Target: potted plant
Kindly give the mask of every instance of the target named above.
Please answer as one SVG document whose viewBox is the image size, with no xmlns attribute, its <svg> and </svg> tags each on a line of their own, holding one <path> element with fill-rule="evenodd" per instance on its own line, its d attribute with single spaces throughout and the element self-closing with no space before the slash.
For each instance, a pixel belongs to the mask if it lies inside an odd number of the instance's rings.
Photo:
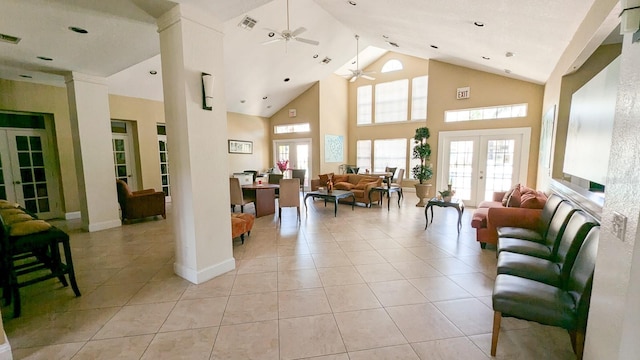
<svg viewBox="0 0 640 360">
<path fill-rule="evenodd" d="M 448 190 L 443 190 L 438 192 L 441 196 L 443 201 L 446 202 L 451 202 L 452 197 L 455 193 L 455 191 L 446 189 Z"/>
<path fill-rule="evenodd" d="M 425 200 L 429 195 L 431 184 L 426 184 L 425 182 L 433 177 L 433 170 L 431 164 L 426 162 L 429 161 L 431 154 L 431 148 L 427 141 L 430 136 L 429 129 L 426 127 L 421 127 L 416 129 L 414 140 L 415 145 L 413 149 L 412 159 L 420 159 L 420 163 L 412 168 L 413 177 L 419 181 L 419 183 L 415 184 L 417 197 L 421 200 L 415 205 L 418 207 L 422 207 L 426 205 Z"/>
</svg>

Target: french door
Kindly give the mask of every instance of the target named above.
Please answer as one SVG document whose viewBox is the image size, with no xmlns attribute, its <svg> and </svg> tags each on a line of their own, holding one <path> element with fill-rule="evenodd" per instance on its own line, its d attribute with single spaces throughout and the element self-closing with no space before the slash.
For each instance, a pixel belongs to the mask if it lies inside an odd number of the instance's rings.
<svg viewBox="0 0 640 360">
<path fill-rule="evenodd" d="M 35 129 L 1 129 L 0 134 L 0 198 L 15 202 L 44 219 L 50 219 L 58 216 L 60 211 L 58 192 L 58 185 L 54 154 L 45 130 Z"/>
<path fill-rule="evenodd" d="M 116 179 L 122 180 L 127 183 L 131 191 L 135 191 L 138 190 L 137 183 L 135 157 L 133 153 L 134 149 L 131 137 L 132 135 L 131 126 L 128 122 L 120 121 L 112 121 L 112 147 L 113 151 L 114 167 Z"/>
<path fill-rule="evenodd" d="M 493 199 L 493 192 L 507 190 L 517 183 L 526 183 L 528 165 L 530 138 L 530 128 L 515 128 L 513 129 L 503 129 L 472 131 L 441 132 L 439 136 L 438 167 L 436 185 L 438 190 L 446 188 L 449 183 L 455 191 L 455 196 L 463 200 L 470 206 L 477 206 L 481 201 Z"/>
<path fill-rule="evenodd" d="M 304 183 L 305 188 L 309 188 L 309 182 L 311 178 L 310 170 L 311 170 L 311 139 L 295 139 L 293 140 L 274 140 L 274 163 L 281 160 L 289 160 L 289 168 L 294 169 L 306 169 Z"/>
</svg>

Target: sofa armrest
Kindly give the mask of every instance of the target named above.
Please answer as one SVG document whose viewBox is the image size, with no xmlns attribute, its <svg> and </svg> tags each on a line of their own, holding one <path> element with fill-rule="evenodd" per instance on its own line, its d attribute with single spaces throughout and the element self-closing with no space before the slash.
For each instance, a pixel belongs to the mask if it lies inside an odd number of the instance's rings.
<svg viewBox="0 0 640 360">
<path fill-rule="evenodd" d="M 489 208 L 487 216 L 487 228 L 494 230 L 499 227 L 516 227 L 529 229 L 539 231 L 542 227 L 542 223 L 541 219 L 542 209 L 515 208 L 511 207 L 512 208 Z"/>
</svg>

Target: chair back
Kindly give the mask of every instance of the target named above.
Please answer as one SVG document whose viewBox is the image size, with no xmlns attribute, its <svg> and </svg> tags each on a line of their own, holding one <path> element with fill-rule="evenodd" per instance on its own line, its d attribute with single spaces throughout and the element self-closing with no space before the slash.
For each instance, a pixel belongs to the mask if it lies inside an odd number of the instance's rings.
<svg viewBox="0 0 640 360">
<path fill-rule="evenodd" d="M 128 197 L 132 196 L 132 194 L 129 188 L 127 183 L 122 180 L 118 179 L 116 180 L 118 201 L 122 209 L 124 206 Z"/>
<path fill-rule="evenodd" d="M 582 244 L 571 269 L 566 289 L 574 298 L 577 309 L 577 322 L 576 327 L 583 330 L 586 326 L 590 302 L 592 285 L 598 249 L 600 228 L 597 225 L 590 230 Z"/>
<path fill-rule="evenodd" d="M 346 173 L 349 174 L 358 174 L 359 170 L 359 167 L 348 165 L 346 167 Z"/>
<path fill-rule="evenodd" d="M 552 194 L 547 200 L 543 208 L 541 216 L 541 221 L 542 229 L 541 233 L 543 238 L 545 238 L 551 222 L 552 218 L 561 202 L 566 201 L 556 194 Z"/>
<path fill-rule="evenodd" d="M 547 234 L 545 238 L 545 243 L 548 245 L 552 245 L 559 241 L 571 216 L 578 209 L 573 206 L 567 201 L 564 201 L 559 204 L 557 209 L 553 216 L 548 229 Z"/>
<path fill-rule="evenodd" d="M 231 204 L 236 204 L 240 205 L 244 204 L 243 194 L 242 193 L 242 189 L 238 178 L 233 177 L 229 179 L 230 183 L 230 200 Z"/>
<path fill-rule="evenodd" d="M 296 178 L 300 179 L 300 183 L 302 184 L 304 183 L 304 179 L 306 175 L 306 169 L 292 169 L 292 178 Z"/>
<path fill-rule="evenodd" d="M 391 178 L 393 179 L 395 175 L 397 168 L 398 167 L 385 167 L 385 172 L 392 173 Z"/>
<path fill-rule="evenodd" d="M 270 173 L 272 174 L 268 174 L 268 183 L 271 184 L 279 184 L 281 179 L 283 179 L 283 174 L 276 174 Z"/>
<path fill-rule="evenodd" d="M 402 169 L 402 168 L 398 170 L 398 173 L 397 178 L 393 179 L 391 185 L 395 187 L 401 187 L 403 181 L 405 169 Z"/>
<path fill-rule="evenodd" d="M 553 248 L 551 258 L 555 262 L 561 265 L 561 276 L 564 282 L 568 279 L 570 271 L 573 265 L 578 252 L 591 228 L 597 225 L 596 221 L 580 210 L 572 214 L 568 222 L 561 238 Z"/>
<path fill-rule="evenodd" d="M 248 174 L 252 174 L 253 178 L 253 182 L 255 182 L 257 177 L 258 171 L 252 170 L 244 170 L 244 173 Z"/>
<path fill-rule="evenodd" d="M 279 199 L 279 207 L 300 207 L 300 195 L 299 191 L 300 185 L 300 178 L 293 178 L 291 179 L 284 179 L 280 180 Z"/>
</svg>

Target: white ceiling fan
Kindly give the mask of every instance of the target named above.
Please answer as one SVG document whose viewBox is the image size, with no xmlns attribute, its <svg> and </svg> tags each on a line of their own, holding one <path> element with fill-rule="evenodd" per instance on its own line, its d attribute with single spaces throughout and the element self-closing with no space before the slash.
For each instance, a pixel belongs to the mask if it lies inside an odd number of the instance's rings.
<svg viewBox="0 0 640 360">
<path fill-rule="evenodd" d="M 290 30 L 289 23 L 289 0 L 287 0 L 286 3 L 287 26 L 285 30 L 279 31 L 274 30 L 266 28 L 270 32 L 269 36 L 274 38 L 263 43 L 263 45 L 281 41 L 285 41 L 287 44 L 290 40 L 294 40 L 312 45 L 319 45 L 319 41 L 299 37 L 300 34 L 304 33 L 307 29 L 303 27 L 300 27 L 293 31 Z M 277 35 L 279 37 L 274 37 Z"/>
<path fill-rule="evenodd" d="M 346 75 L 350 77 L 349 82 L 354 82 L 359 78 L 361 77 L 368 80 L 375 80 L 375 78 L 369 75 L 375 73 L 376 72 L 370 71 L 366 72 L 362 71 L 359 67 L 359 35 L 355 35 L 356 41 L 356 70 L 350 69 L 348 70 L 351 71 L 351 75 Z"/>
</svg>

